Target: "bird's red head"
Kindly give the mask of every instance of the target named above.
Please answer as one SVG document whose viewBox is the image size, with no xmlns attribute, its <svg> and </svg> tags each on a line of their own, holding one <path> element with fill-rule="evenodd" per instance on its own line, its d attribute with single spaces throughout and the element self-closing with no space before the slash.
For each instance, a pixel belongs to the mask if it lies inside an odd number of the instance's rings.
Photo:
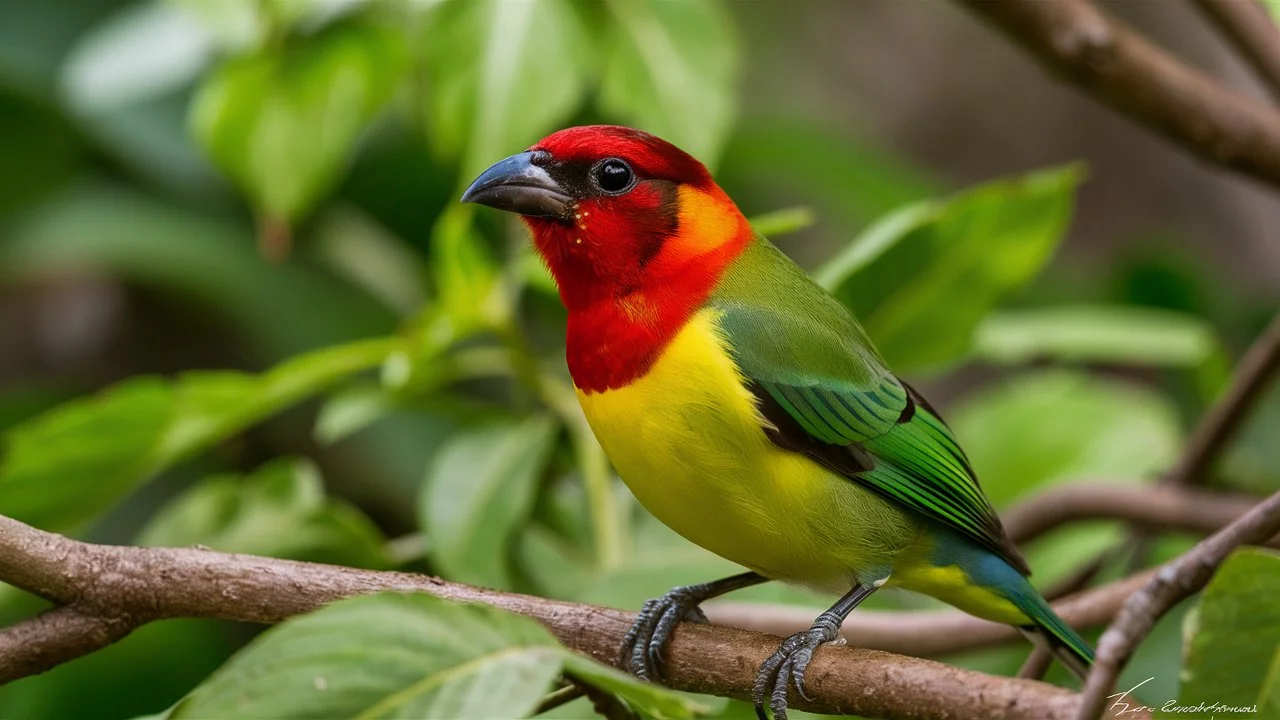
<svg viewBox="0 0 1280 720">
<path fill-rule="evenodd" d="M 577 383 L 612 386 L 642 370 L 713 289 L 725 267 L 749 244 L 752 234 L 746 219 L 700 162 L 678 148 L 648 133 L 619 126 L 588 126 L 565 129 L 548 136 L 528 150 L 497 163 L 478 177 L 462 198 L 520 214 L 531 231 L 536 248 L 554 276 L 570 315 L 569 362 Z M 624 341 L 645 350 L 648 360 L 622 357 L 628 353 L 612 345 Z M 575 348 L 595 359 L 575 358 Z"/>
</svg>

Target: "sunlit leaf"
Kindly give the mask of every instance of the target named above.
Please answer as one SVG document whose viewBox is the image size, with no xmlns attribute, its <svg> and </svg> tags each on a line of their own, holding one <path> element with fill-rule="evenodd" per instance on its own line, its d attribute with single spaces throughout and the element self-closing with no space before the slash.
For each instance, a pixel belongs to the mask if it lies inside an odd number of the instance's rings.
<svg viewBox="0 0 1280 720">
<path fill-rule="evenodd" d="M 284 623 L 262 634 L 180 703 L 172 718 L 312 718 L 316 717 L 381 718 L 522 718 L 534 709 L 560 671 L 562 652 L 548 632 L 534 621 L 482 606 L 457 605 L 426 595 L 386 593 L 349 599 Z"/>
<path fill-rule="evenodd" d="M 574 6 L 565 0 L 540 0 L 536 2 L 510 2 L 506 0 L 471 0 L 441 4 L 426 15 L 422 49 L 425 57 L 429 90 L 424 96 L 430 124 L 428 134 L 437 149 L 462 156 L 462 180 L 468 181 L 491 163 L 524 149 L 566 119 L 580 103 L 586 87 L 586 72 L 592 65 L 586 35 Z"/>
<path fill-rule="evenodd" d="M 219 476 L 206 479 L 162 508 L 138 536 L 137 544 L 153 546 L 205 546 L 216 550 L 365 567 L 383 567 L 391 564 L 383 549 L 384 538 L 378 529 L 363 513 L 345 502 L 326 497 L 317 469 L 308 462 L 283 459 L 265 465 L 247 477 Z"/>
<path fill-rule="evenodd" d="M 601 87 L 600 106 L 607 113 L 672 142 L 712 166 L 722 151 L 736 111 L 738 64 L 738 48 L 731 18 L 719 0 L 692 0 L 684 3 L 664 0 L 613 0 L 607 4 L 613 18 L 612 35 L 605 43 L 605 72 Z"/>
<path fill-rule="evenodd" d="M 506 422 L 458 432 L 441 447 L 427 473 L 420 497 L 420 521 L 428 539 L 428 553 L 449 579 L 494 587 L 511 587 L 508 560 L 511 538 L 524 522 L 531 510 L 536 484 L 542 474 L 557 435 L 558 425 L 547 416 L 534 416 L 520 423 Z"/>
<path fill-rule="evenodd" d="M 1189 624 L 1193 634 L 1187 641 L 1187 654 L 1177 706 L 1196 706 L 1202 703 L 1239 707 L 1257 707 L 1249 716 L 1272 717 L 1280 715 L 1280 602 L 1280 554 L 1264 549 L 1237 550 L 1218 570 L 1200 600 L 1194 622 Z M 1156 717 L 1186 717 L 1184 713 L 1171 713 Z M 1223 709 L 1217 716 L 1231 716 L 1232 712 Z"/>
<path fill-rule="evenodd" d="M 769 212 L 749 218 L 754 231 L 767 237 L 774 238 L 801 230 L 812 226 L 817 219 L 810 208 L 804 207 L 794 207 Z"/>
<path fill-rule="evenodd" d="M 431 268 L 436 287 L 441 320 L 447 319 L 451 336 L 460 337 L 484 328 L 500 326 L 508 320 L 513 311 L 501 271 L 483 237 L 472 224 L 472 208 L 458 204 L 442 213 L 432 233 Z"/>
<path fill-rule="evenodd" d="M 1016 180 L 988 183 L 945 201 L 919 203 L 900 210 L 870 228 L 846 250 L 817 272 L 816 278 L 859 316 L 868 332 L 890 364 L 898 371 L 940 367 L 961 358 L 969 349 L 974 328 L 1001 299 L 1033 278 L 1051 257 L 1069 224 L 1076 186 L 1083 175 L 1077 166 L 1039 172 Z"/>
<path fill-rule="evenodd" d="M 358 372 L 378 365 L 395 346 L 392 341 L 366 341 L 298 356 L 261 375 L 226 372 L 188 372 L 172 380 L 148 377 L 133 378 L 94 397 L 71 401 L 10 429 L 4 436 L 0 468 L 0 513 L 45 529 L 69 531 L 94 518 L 155 474 Z"/>
<path fill-rule="evenodd" d="M 239 184 L 265 216 L 284 223 L 298 219 L 334 184 L 351 155 L 360 133 L 392 95 L 400 80 L 405 54 L 401 35 L 379 26 L 338 25 L 311 36 L 295 39 L 281 48 L 268 48 L 227 62 L 204 81 L 192 105 L 190 121 L 193 133 L 217 165 Z"/>
</svg>

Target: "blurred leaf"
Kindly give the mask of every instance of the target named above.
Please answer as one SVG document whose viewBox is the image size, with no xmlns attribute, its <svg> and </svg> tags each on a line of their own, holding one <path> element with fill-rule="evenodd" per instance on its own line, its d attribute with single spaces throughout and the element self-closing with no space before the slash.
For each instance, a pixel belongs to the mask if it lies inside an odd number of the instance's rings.
<svg viewBox="0 0 1280 720">
<path fill-rule="evenodd" d="M 1270 388 L 1264 392 L 1230 446 L 1214 474 L 1225 484 L 1234 488 L 1264 495 L 1280 490 L 1280 443 L 1276 442 L 1280 435 L 1280 382 L 1272 382 Z"/>
<path fill-rule="evenodd" d="M 259 376 L 230 372 L 188 372 L 172 380 L 138 376 L 96 395 L 59 406 L 9 430 L 3 438 L 5 451 L 0 469 L 0 513 L 48 530 L 67 531 L 91 520 L 155 474 L 353 374 L 380 364 L 395 342 L 376 339 L 301 355 Z"/>
<path fill-rule="evenodd" d="M 1063 361 L 1185 367 L 1193 367 L 1203 364 L 1222 351 L 1211 326 L 1200 318 L 1180 313 L 1149 308 L 1118 306 L 1057 306 L 1048 308 L 991 313 L 979 324 L 974 335 L 974 354 L 979 358 L 1001 363 L 1016 364 L 1047 358 Z"/>
<path fill-rule="evenodd" d="M 970 398 L 947 415 L 985 491 L 997 508 L 1008 506 L 1014 499 L 1064 481 L 1144 482 L 1171 465 L 1180 451 L 1181 433 L 1177 411 L 1167 399 L 1139 385 L 1063 370 L 1028 373 Z M 1117 538 L 1117 522 L 1078 523 L 1045 536 L 1026 548 L 1038 586 L 1050 583 Z"/>
<path fill-rule="evenodd" d="M 276 718 L 350 717 L 355 718 L 521 718 L 533 710 L 560 671 L 562 652 L 548 632 L 532 620 L 487 607 L 455 604 L 424 594 L 385 593 L 344 600 L 266 631 L 181 702 L 171 717 Z"/>
<path fill-rule="evenodd" d="M 671 2 L 664 0 L 612 0 L 606 4 L 615 20 L 610 27 L 614 35 L 602 43 L 606 51 L 599 103 L 603 111 L 676 144 L 713 167 L 724 146 L 737 109 L 738 47 L 731 18 L 718 0 Z"/>
<path fill-rule="evenodd" d="M 422 259 L 409 247 L 366 214 L 353 207 L 342 207 L 325 214 L 315 239 L 315 252 L 336 273 L 344 276 L 398 314 L 406 316 L 421 311 L 426 300 L 426 290 L 423 282 L 426 272 Z"/>
<path fill-rule="evenodd" d="M 472 212 L 469 206 L 456 204 L 442 213 L 433 232 L 430 262 L 440 307 L 448 321 L 450 337 L 462 337 L 483 328 L 500 327 L 508 322 L 513 311 L 505 284 L 500 276 L 500 270 L 484 240 L 472 224 Z M 429 342 L 429 347 L 435 347 L 435 343 Z"/>
<path fill-rule="evenodd" d="M 269 266 L 255 253 L 249 237 L 234 226 L 129 193 L 89 187 L 47 204 L 7 235 L 0 235 L 0 283 L 39 273 L 58 273 L 85 268 L 106 272 L 140 284 L 160 287 L 177 297 L 194 301 L 232 320 L 252 341 L 258 362 L 379 333 L 389 333 L 395 328 L 394 317 L 371 299 L 299 262 Z"/>
<path fill-rule="evenodd" d="M 564 671 L 573 674 L 575 678 L 622 698 L 646 717 L 661 719 L 690 718 L 698 714 L 713 712 L 725 702 L 719 698 L 705 697 L 696 699 L 639 679 L 575 653 L 566 651 L 563 655 Z"/>
<path fill-rule="evenodd" d="M 333 444 L 363 429 L 372 423 L 394 412 L 398 407 L 387 393 L 377 386 L 355 386 L 334 394 L 324 402 L 317 416 L 314 431 L 315 439 L 322 444 Z"/>
<path fill-rule="evenodd" d="M 512 584 L 507 560 L 512 538 L 522 526 L 530 513 L 536 487 L 557 437 L 558 426 L 549 416 L 534 416 L 518 424 L 510 421 L 458 432 L 441 447 L 428 470 L 420 496 L 419 515 L 422 529 L 427 534 L 429 555 L 448 579 L 497 588 L 509 588 Z"/>
<path fill-rule="evenodd" d="M 1252 715 L 1259 717 L 1280 717 L 1280 602 L 1280 554 L 1264 549 L 1243 549 L 1235 552 L 1219 569 L 1201 597 L 1194 624 L 1194 635 L 1187 641 L 1187 653 L 1177 705 L 1196 706 L 1202 703 L 1242 707 L 1257 706 Z M 1184 713 L 1165 713 L 1157 717 L 1185 717 Z"/>
<path fill-rule="evenodd" d="M 774 238 L 801 230 L 813 225 L 816 219 L 812 210 L 807 207 L 794 207 L 769 212 L 755 216 L 749 220 L 755 232 L 770 238 Z"/>
<path fill-rule="evenodd" d="M 35 101 L 9 92 L 0 83 L 0 167 L 22 168 L 21 172 L 0 173 L 0 218 L 18 210 L 24 210 L 44 200 L 58 188 L 70 182 L 79 170 L 81 143 L 70 124 L 53 105 Z"/>
<path fill-rule="evenodd" d="M 182 86 L 194 79 L 213 54 L 213 39 L 202 25 L 187 13 L 169 4 L 156 2 L 126 6 L 106 21 L 98 24 L 76 44 L 64 64 L 61 77 L 62 93 L 68 103 L 79 112 L 92 113 L 135 102 L 140 99 Z"/>
<path fill-rule="evenodd" d="M 292 39 L 282 50 L 268 49 L 227 62 L 204 81 L 193 103 L 190 118 L 192 131 L 216 164 L 239 184 L 263 215 L 280 222 L 294 222 L 332 187 L 347 162 L 362 131 L 391 96 L 399 82 L 406 57 L 401 34 L 380 27 L 354 24 L 335 26 L 313 36 Z"/>
<path fill-rule="evenodd" d="M 541 0 L 536 3 L 499 0 L 472 0 L 439 4 L 427 17 L 422 45 L 428 73 L 429 92 L 425 93 L 429 137 L 440 150 L 463 157 L 461 172 L 467 182 L 487 166 L 526 147 L 571 115 L 580 103 L 587 84 L 584 69 L 591 67 L 585 31 L 574 7 L 565 0 Z"/>
<path fill-rule="evenodd" d="M 891 366 L 900 371 L 939 367 L 960 359 L 969 349 L 974 328 L 1003 297 L 1032 279 L 1046 263 L 1064 235 L 1070 219 L 1075 189 L 1083 174 L 1076 165 L 1018 178 L 988 183 L 945 201 L 930 201 L 903 208 L 866 230 L 852 245 L 814 274 L 817 279 L 860 317 L 869 334 Z"/>
<path fill-rule="evenodd" d="M 384 538 L 378 529 L 363 513 L 343 501 L 327 498 L 317 469 L 308 461 L 277 459 L 244 478 L 223 475 L 207 479 L 163 507 L 137 537 L 137 545 L 178 547 L 200 545 L 221 551 L 375 568 L 386 567 L 392 564 L 383 549 Z"/>
<path fill-rule="evenodd" d="M 224 48 L 237 51 L 247 50 L 259 44 L 264 38 L 268 30 L 265 15 L 261 12 L 264 4 L 261 0 L 220 0 L 214 3 L 203 0 L 164 0 L 170 5 L 197 22 L 219 41 Z M 298 5 L 305 6 L 306 2 L 299 0 Z"/>
</svg>

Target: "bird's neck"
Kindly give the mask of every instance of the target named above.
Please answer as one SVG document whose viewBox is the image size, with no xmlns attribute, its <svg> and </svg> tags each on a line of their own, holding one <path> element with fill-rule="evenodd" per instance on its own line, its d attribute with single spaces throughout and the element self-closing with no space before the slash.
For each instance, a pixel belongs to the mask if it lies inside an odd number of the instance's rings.
<svg viewBox="0 0 1280 720">
<path fill-rule="evenodd" d="M 727 198 L 707 198 L 717 202 L 704 202 L 698 197 L 685 197 L 682 204 L 678 231 L 664 243 L 660 252 L 644 266 L 640 281 L 621 284 L 598 283 L 592 292 L 565 299 L 569 310 L 566 357 L 575 386 L 586 393 L 601 392 L 622 387 L 646 375 L 671 341 L 712 294 L 725 271 L 751 243 L 754 234 L 744 217 Z"/>
</svg>

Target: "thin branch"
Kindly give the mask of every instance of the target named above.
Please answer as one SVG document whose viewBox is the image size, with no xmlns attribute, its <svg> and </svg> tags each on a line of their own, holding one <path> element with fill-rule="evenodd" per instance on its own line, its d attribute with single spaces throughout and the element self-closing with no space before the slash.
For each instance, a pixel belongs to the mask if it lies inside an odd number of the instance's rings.
<svg viewBox="0 0 1280 720">
<path fill-rule="evenodd" d="M 1040 680 L 1048 670 L 1053 660 L 1052 652 L 1041 646 L 1035 646 L 1017 673 L 1016 678 Z"/>
<path fill-rule="evenodd" d="M 1169 486 L 1103 484 L 1095 482 L 1063 484 L 1041 491 L 1002 514 L 1002 520 L 1008 534 L 1015 543 L 1024 543 L 1070 522 L 1091 519 L 1127 520 L 1138 524 L 1205 535 L 1215 532 L 1243 515 L 1258 503 L 1257 497 L 1213 493 Z"/>
<path fill-rule="evenodd" d="M 1201 158 L 1276 186 L 1280 186 L 1280 114 L 1268 106 L 1225 89 L 1206 75 L 1185 65 L 1085 0 L 956 0 L 1003 31 L 1009 38 L 1024 47 L 1051 71 L 1067 79 L 1112 108 L 1168 138 Z"/>
<path fill-rule="evenodd" d="M 0 631 L 0 681 L 32 675 L 105 647 L 122 639 L 140 624 L 129 618 L 116 617 L 110 618 L 86 614 L 72 607 L 67 606 L 52 609 Z"/>
<path fill-rule="evenodd" d="M 886 611 L 860 611 L 851 615 L 841 628 L 842 637 L 859 647 L 918 656 L 942 656 L 961 651 L 986 648 L 1017 640 L 1021 637 L 1013 627 L 980 619 L 957 611 L 890 612 Z M 728 601 L 707 603 L 704 609 L 712 623 L 746 628 L 784 637 L 809 627 L 815 615 L 814 610 L 796 606 Z M 1084 629 L 1104 626 L 1113 620 L 1128 597 L 1151 581 L 1156 571 L 1151 570 L 1081 593 L 1054 604 L 1055 611 L 1073 627 Z"/>
<path fill-rule="evenodd" d="M 1245 420 L 1267 386 L 1280 369 L 1280 313 L 1276 314 L 1268 326 L 1254 342 L 1236 367 L 1231 384 L 1220 400 L 1203 417 L 1194 430 L 1179 464 L 1161 479 L 1164 484 L 1187 486 L 1205 482 L 1208 478 L 1210 467 Z"/>
<path fill-rule="evenodd" d="M 1251 65 L 1259 78 L 1268 85 L 1273 95 L 1280 98 L 1280 31 L 1264 6 L 1255 0 L 1194 0 L 1198 7 Z"/>
<path fill-rule="evenodd" d="M 1136 648 L 1148 635 L 1158 619 L 1177 603 L 1204 588 L 1226 557 L 1240 545 L 1258 543 L 1280 533 L 1280 491 L 1255 507 L 1235 522 L 1200 543 L 1174 561 L 1164 566 L 1144 588 L 1127 599 L 1119 615 L 1099 640 L 1096 662 L 1087 681 L 1076 720 L 1093 720 L 1099 716 L 1119 674 Z"/>
<path fill-rule="evenodd" d="M 135 625 L 164 618 L 191 617 L 274 623 L 345 597 L 384 590 L 421 591 L 455 601 L 484 603 L 525 615 L 541 622 L 565 645 L 607 663 L 614 663 L 633 615 L 617 610 L 481 589 L 414 574 L 371 571 L 193 549 L 122 547 L 87 544 L 48 533 L 0 516 L 0 579 L 71 609 L 57 615 L 71 623 L 72 613 Z M 995 720 L 1068 718 L 1079 702 L 1077 693 L 1035 681 L 995 677 L 926 660 L 849 647 L 825 647 L 816 654 L 806 680 L 811 699 L 793 698 L 796 709 L 889 718 L 980 717 Z M 778 647 L 779 637 L 738 629 L 684 623 L 677 628 L 668 652 L 667 681 L 674 689 L 749 699 L 758 666 Z M 2 646 L 14 649 L 0 683 L 54 666 L 74 652 L 82 655 L 106 644 L 100 637 L 82 638 L 58 628 L 63 624 L 35 619 L 0 632 Z M 50 641 L 72 646 L 53 659 L 38 648 Z"/>
</svg>

